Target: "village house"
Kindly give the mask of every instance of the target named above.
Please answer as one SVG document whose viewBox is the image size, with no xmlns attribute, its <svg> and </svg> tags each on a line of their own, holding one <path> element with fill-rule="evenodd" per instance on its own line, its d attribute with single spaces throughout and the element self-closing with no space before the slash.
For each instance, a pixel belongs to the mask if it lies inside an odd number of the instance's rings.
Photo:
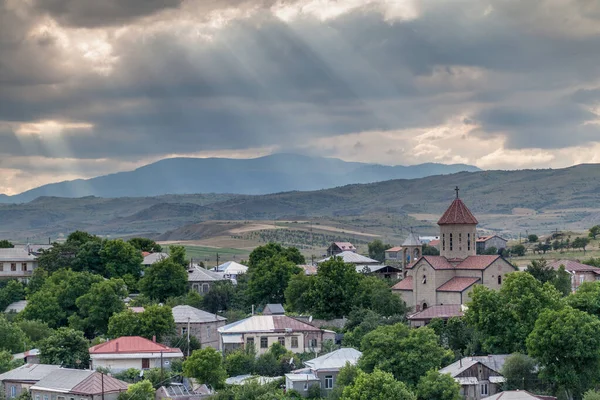
<svg viewBox="0 0 600 400">
<path fill-rule="evenodd" d="M 335 332 L 325 331 L 305 322 L 283 315 L 254 315 L 248 318 L 229 324 L 218 329 L 220 337 L 220 350 L 224 352 L 229 350 L 233 350 L 247 346 L 254 346 L 257 355 L 267 352 L 272 344 L 278 343 L 294 353 L 317 352 L 321 350 L 322 343 L 326 340 L 335 340 Z"/>
<path fill-rule="evenodd" d="M 422 256 L 414 262 L 406 267 L 404 279 L 393 286 L 392 290 L 400 295 L 408 306 L 419 312 L 433 305 L 461 305 L 468 301 L 468 296 L 474 285 L 481 284 L 492 289 L 499 289 L 506 275 L 517 269 L 500 255 L 476 255 L 476 227 L 478 223 L 476 219 L 459 197 L 457 188 L 457 197 L 439 220 L 441 243 L 439 256 Z"/>
<path fill-rule="evenodd" d="M 28 363 L 0 375 L 0 380 L 4 393 L 4 398 L 7 399 L 19 397 L 22 392 L 29 391 L 30 387 L 42 379 L 47 375 L 61 366 L 56 365 L 38 364 L 32 363 Z"/>
<path fill-rule="evenodd" d="M 342 259 L 344 263 L 352 264 L 356 266 L 373 265 L 378 265 L 382 264 L 378 261 L 351 251 L 345 251 L 339 253 L 332 256 L 327 257 L 318 261 L 317 260 L 317 265 L 330 260 L 334 257 L 338 257 Z"/>
<path fill-rule="evenodd" d="M 285 314 L 285 310 L 282 304 L 267 304 L 264 308 L 262 312 L 263 315 L 283 315 Z"/>
<path fill-rule="evenodd" d="M 334 256 L 346 251 L 351 252 L 356 252 L 357 250 L 355 246 L 352 243 L 348 242 L 334 242 L 328 248 L 326 253 L 328 257 Z"/>
<path fill-rule="evenodd" d="M 71 369 L 59 368 L 49 373 L 30 388 L 32 400 L 117 400 L 120 393 L 126 391 L 129 385 L 125 382 L 117 379 L 109 375 L 90 370 Z"/>
<path fill-rule="evenodd" d="M 372 259 L 354 252 L 349 251 L 345 251 L 336 255 L 328 257 L 318 261 L 317 264 L 320 264 L 329 260 L 335 257 L 340 257 L 344 263 L 354 265 L 358 273 L 368 273 L 378 277 L 390 279 L 396 279 L 401 277 L 402 270 L 398 267 L 381 264 L 378 260 Z"/>
<path fill-rule="evenodd" d="M 210 271 L 195 264 L 192 264 L 192 266 L 188 267 L 188 284 L 189 288 L 201 294 L 205 294 L 209 292 L 212 285 L 218 282 L 227 280 L 221 272 Z"/>
<path fill-rule="evenodd" d="M 306 367 L 285 375 L 286 385 L 287 390 L 295 390 L 305 397 L 308 395 L 308 389 L 315 384 L 325 391 L 325 397 L 330 390 L 335 386 L 337 377 L 341 368 L 347 364 L 356 365 L 362 353 L 352 348 L 342 348 L 311 360 L 303 362 Z"/>
<path fill-rule="evenodd" d="M 149 340 L 139 336 L 125 336 L 108 341 L 89 348 L 91 361 L 90 365 L 91 369 L 95 369 L 99 367 L 107 368 L 113 372 L 117 372 L 131 368 L 142 370 L 154 368 L 170 368 L 171 361 L 177 359 L 181 359 L 183 355 L 180 349 L 172 348 L 168 347 L 153 340 Z"/>
<path fill-rule="evenodd" d="M 142 252 L 143 259 L 142 264 L 144 267 L 148 267 L 157 262 L 168 258 L 169 254 L 168 253 L 160 252 L 154 253 L 146 252 Z"/>
<path fill-rule="evenodd" d="M 223 317 L 186 305 L 180 305 L 172 308 L 173 317 L 175 321 L 177 333 L 186 338 L 189 328 L 189 334 L 197 339 L 203 348 L 208 347 L 219 348 L 219 340 L 218 329 L 226 324 L 227 319 Z"/>
<path fill-rule="evenodd" d="M 497 235 L 486 236 L 478 237 L 476 241 L 476 250 L 477 254 L 483 254 L 491 248 L 495 248 L 499 252 L 507 248 L 507 240 Z"/>
<path fill-rule="evenodd" d="M 495 394 L 502 391 L 502 384 L 505 380 L 500 372 L 508 355 L 490 355 L 488 356 L 476 356 L 463 358 L 439 370 L 439 373 L 448 374 L 454 378 L 461 386 L 460 395 L 466 400 L 478 400 Z"/>
<path fill-rule="evenodd" d="M 576 291 L 579 286 L 585 282 L 593 282 L 600 279 L 600 268 L 580 263 L 580 262 L 572 260 L 559 260 L 548 263 L 548 267 L 558 270 L 560 266 L 564 266 L 566 271 L 571 275 L 571 287 L 572 291 Z"/>
<path fill-rule="evenodd" d="M 435 305 L 415 313 L 408 315 L 407 318 L 410 323 L 411 327 L 419 327 L 427 325 L 434 318 L 446 321 L 453 317 L 460 317 L 464 316 L 464 311 L 466 310 L 466 306 L 459 304 L 451 304 L 447 305 Z"/>
<path fill-rule="evenodd" d="M 214 268 L 214 271 L 218 272 L 223 274 L 224 278 L 232 280 L 234 282 L 236 282 L 238 276 L 247 273 L 248 267 L 234 261 L 228 261 Z"/>
<path fill-rule="evenodd" d="M 0 249 L 0 279 L 6 278 L 10 278 L 22 280 L 27 280 L 32 276 L 33 272 L 38 266 L 37 257 L 28 250 L 28 248 L 18 247 L 20 248 L 4 248 Z"/>
<path fill-rule="evenodd" d="M 408 236 L 404 241 L 401 246 L 393 247 L 385 251 L 385 260 L 386 264 L 404 268 L 411 263 L 419 258 L 422 254 L 422 248 L 423 244 L 419 237 L 411 231 Z"/>
</svg>

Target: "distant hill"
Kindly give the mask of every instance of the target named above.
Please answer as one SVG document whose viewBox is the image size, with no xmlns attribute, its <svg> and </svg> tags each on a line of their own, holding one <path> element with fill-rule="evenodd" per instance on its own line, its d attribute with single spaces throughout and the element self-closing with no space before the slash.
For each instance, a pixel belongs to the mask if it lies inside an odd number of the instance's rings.
<svg viewBox="0 0 600 400">
<path fill-rule="evenodd" d="M 316 191 L 299 191 L 262 195 L 203 194 L 148 197 L 128 197 L 111 199 L 92 197 L 72 199 L 67 198 L 43 197 L 25 204 L 0 204 L 0 238 L 45 237 L 78 229 L 88 230 L 95 233 L 115 235 L 150 234 L 156 235 L 187 225 L 212 220 L 257 220 L 322 218 L 340 221 L 377 232 L 381 227 L 393 227 L 403 221 L 404 226 L 425 221 L 430 227 L 455 197 L 454 186 L 459 185 L 461 196 L 480 221 L 480 227 L 506 232 L 543 231 L 549 232 L 554 229 L 585 229 L 600 222 L 600 164 L 590 164 L 561 169 L 465 172 L 442 176 L 433 176 L 417 179 L 404 179 L 365 184 L 356 184 Z"/>
<path fill-rule="evenodd" d="M 388 166 L 349 162 L 333 158 L 313 157 L 291 154 L 277 154 L 253 159 L 199 158 L 174 158 L 162 160 L 131 171 L 112 174 L 84 180 L 82 179 L 49 184 L 12 196 L 0 195 L 0 203 L 25 203 L 41 196 L 70 197 L 98 196 L 108 198 L 157 196 L 169 194 L 217 193 L 256 194 L 263 194 L 297 190 L 316 190 L 356 183 L 368 183 L 393 179 L 409 179 L 435 175 L 449 174 L 461 171 L 479 171 L 477 167 L 461 164 L 450 165 L 430 163 L 411 166 Z"/>
</svg>

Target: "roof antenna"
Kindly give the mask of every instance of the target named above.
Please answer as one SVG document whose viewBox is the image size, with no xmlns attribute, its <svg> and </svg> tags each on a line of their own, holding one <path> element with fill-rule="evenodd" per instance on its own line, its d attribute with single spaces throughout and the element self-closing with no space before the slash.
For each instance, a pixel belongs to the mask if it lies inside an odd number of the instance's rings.
<svg viewBox="0 0 600 400">
<path fill-rule="evenodd" d="M 459 196 L 459 190 L 460 190 L 458 186 L 456 186 L 454 190 L 456 191 L 456 197 L 458 200 Z"/>
</svg>

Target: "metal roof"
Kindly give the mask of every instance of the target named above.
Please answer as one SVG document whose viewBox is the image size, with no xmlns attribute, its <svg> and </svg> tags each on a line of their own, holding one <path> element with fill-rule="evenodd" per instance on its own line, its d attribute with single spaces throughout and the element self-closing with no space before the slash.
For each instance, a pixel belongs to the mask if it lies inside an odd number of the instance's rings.
<svg viewBox="0 0 600 400">
<path fill-rule="evenodd" d="M 355 365 L 362 354 L 360 351 L 352 348 L 341 348 L 337 350 L 311 360 L 305 361 L 304 364 L 313 370 L 330 369 L 339 369 L 343 367 L 348 363 Z"/>
<path fill-rule="evenodd" d="M 237 275 L 247 273 L 248 267 L 244 265 L 238 263 L 234 261 L 229 261 L 217 266 L 214 270 L 217 272 L 221 272 L 225 274 L 232 275 Z"/>
<path fill-rule="evenodd" d="M 219 272 L 210 271 L 195 264 L 192 268 L 188 268 L 188 282 L 209 282 L 225 280 L 227 279 L 223 275 L 223 273 Z"/>
<path fill-rule="evenodd" d="M 31 387 L 31 389 L 36 390 L 66 392 L 89 395 L 102 393 L 102 380 L 104 387 L 104 393 L 108 392 L 123 391 L 127 389 L 128 384 L 113 377 L 91 370 L 85 370 L 60 368 L 51 372 Z"/>
<path fill-rule="evenodd" d="M 23 311 L 27 305 L 27 300 L 19 300 L 21 301 L 14 302 L 7 306 L 4 312 L 8 313 L 9 312 L 13 311 L 18 313 L 19 312 Z"/>
<path fill-rule="evenodd" d="M 51 372 L 61 367 L 57 365 L 39 364 L 26 364 L 7 372 L 0 374 L 0 381 L 8 380 L 15 381 L 38 381 L 43 378 Z"/>
<path fill-rule="evenodd" d="M 221 321 L 226 321 L 226 318 L 205 311 L 186 305 L 180 305 L 172 308 L 172 312 L 175 323 L 187 323 L 189 318 L 189 323 L 203 323 Z"/>
<path fill-rule="evenodd" d="M 24 248 L 0 248 L 0 262 L 21 262 L 32 261 L 36 260 L 36 256 L 30 253 Z"/>
<path fill-rule="evenodd" d="M 285 310 L 282 304 L 267 304 L 263 310 L 263 315 L 281 315 L 285 314 Z"/>
<path fill-rule="evenodd" d="M 219 328 L 218 331 L 222 334 L 230 334 L 252 332 L 281 332 L 290 331 L 295 332 L 316 331 L 320 331 L 320 329 L 312 325 L 284 315 L 255 315 L 250 317 L 227 325 Z"/>
<path fill-rule="evenodd" d="M 456 378 L 458 375 L 479 362 L 499 374 L 499 376 L 506 359 L 509 355 L 505 354 L 500 355 L 477 356 L 465 357 L 439 370 L 440 373 L 447 373 Z"/>
<path fill-rule="evenodd" d="M 555 397 L 538 395 L 533 394 L 523 390 L 516 390 L 512 391 L 504 391 L 488 397 L 482 399 L 489 400 L 532 400 L 555 399 Z"/>
<path fill-rule="evenodd" d="M 418 236 L 411 232 L 405 240 L 402 245 L 402 247 L 415 246 L 422 246 L 422 243 Z"/>
<path fill-rule="evenodd" d="M 142 265 L 151 265 L 155 263 L 164 259 L 166 259 L 169 257 L 169 253 L 159 252 L 157 253 L 151 253 L 145 256 L 144 256 L 143 260 Z"/>
<path fill-rule="evenodd" d="M 318 381 L 319 379 L 318 377 L 311 373 L 297 373 L 299 374 L 292 373 L 288 373 L 290 374 L 285 374 L 286 379 L 287 379 L 291 381 L 301 382 L 305 382 Z"/>
<path fill-rule="evenodd" d="M 357 264 L 380 264 L 380 262 L 376 260 L 361 255 L 350 251 L 344 251 L 332 257 L 328 257 L 317 262 L 317 263 L 321 263 L 329 260 L 333 257 L 341 257 L 344 263 Z"/>
</svg>

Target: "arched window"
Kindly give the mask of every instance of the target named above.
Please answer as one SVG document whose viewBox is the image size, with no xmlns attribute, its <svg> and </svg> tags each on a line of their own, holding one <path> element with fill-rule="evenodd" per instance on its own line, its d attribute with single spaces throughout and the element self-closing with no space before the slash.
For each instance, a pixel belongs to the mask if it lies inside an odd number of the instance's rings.
<svg viewBox="0 0 600 400">
<path fill-rule="evenodd" d="M 427 303 L 423 303 L 422 310 L 426 310 L 428 307 Z"/>
<path fill-rule="evenodd" d="M 446 247 L 445 234 L 442 234 L 442 250 L 445 251 L 446 249 Z"/>
<path fill-rule="evenodd" d="M 426 284 L 427 280 L 427 279 L 426 275 L 423 275 L 422 282 L 424 284 Z"/>
<path fill-rule="evenodd" d="M 500 275 L 499 274 L 497 278 L 498 284 L 499 285 L 503 284 L 502 283 L 502 276 Z"/>
<path fill-rule="evenodd" d="M 449 235 L 449 250 L 452 251 L 453 249 L 453 235 L 451 232 Z"/>
<path fill-rule="evenodd" d="M 467 237 L 468 251 L 472 250 L 471 249 L 471 234 L 469 233 L 468 232 Z"/>
</svg>

